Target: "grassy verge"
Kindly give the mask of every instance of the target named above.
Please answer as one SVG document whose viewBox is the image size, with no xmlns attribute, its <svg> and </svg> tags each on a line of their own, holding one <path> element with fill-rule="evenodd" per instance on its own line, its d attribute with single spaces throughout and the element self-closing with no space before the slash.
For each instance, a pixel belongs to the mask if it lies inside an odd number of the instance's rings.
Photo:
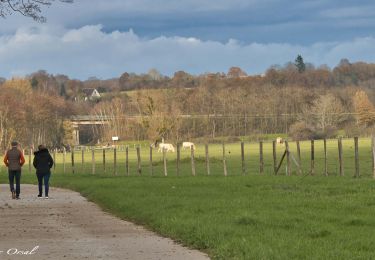
<svg viewBox="0 0 375 260">
<path fill-rule="evenodd" d="M 78 191 L 90 200 L 100 205 L 103 209 L 120 217 L 144 225 L 161 234 L 172 238 L 186 245 L 205 251 L 215 259 L 372 259 L 374 254 L 373 243 L 373 234 L 375 230 L 375 184 L 370 178 L 306 176 L 308 177 L 264 176 L 257 175 L 225 177 L 220 176 L 174 177 L 132 177 L 78 174 L 74 176 L 70 175 L 55 174 L 51 180 L 53 185 Z M 33 175 L 24 174 L 23 181 L 36 183 Z M 6 181 L 3 174 L 0 181 Z"/>
</svg>

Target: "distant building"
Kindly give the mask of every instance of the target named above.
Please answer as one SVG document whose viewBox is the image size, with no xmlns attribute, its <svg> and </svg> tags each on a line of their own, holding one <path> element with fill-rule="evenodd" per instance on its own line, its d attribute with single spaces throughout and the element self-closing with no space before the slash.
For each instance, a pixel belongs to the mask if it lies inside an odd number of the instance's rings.
<svg viewBox="0 0 375 260">
<path fill-rule="evenodd" d="M 101 98 L 101 96 L 99 92 L 98 93 L 97 89 L 93 88 L 86 88 L 82 89 L 82 91 L 84 95 L 84 99 L 85 101 L 90 100 L 96 100 Z"/>
</svg>

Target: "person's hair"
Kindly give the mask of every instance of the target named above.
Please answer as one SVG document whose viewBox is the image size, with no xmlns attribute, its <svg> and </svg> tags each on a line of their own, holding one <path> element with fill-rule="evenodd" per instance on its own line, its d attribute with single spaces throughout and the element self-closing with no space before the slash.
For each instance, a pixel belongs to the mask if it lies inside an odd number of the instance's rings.
<svg viewBox="0 0 375 260">
<path fill-rule="evenodd" d="M 38 146 L 38 150 L 42 150 L 46 148 L 45 145 L 41 144 Z"/>
<path fill-rule="evenodd" d="M 18 142 L 16 141 L 12 141 L 11 144 L 12 147 L 14 147 L 18 145 Z"/>
</svg>

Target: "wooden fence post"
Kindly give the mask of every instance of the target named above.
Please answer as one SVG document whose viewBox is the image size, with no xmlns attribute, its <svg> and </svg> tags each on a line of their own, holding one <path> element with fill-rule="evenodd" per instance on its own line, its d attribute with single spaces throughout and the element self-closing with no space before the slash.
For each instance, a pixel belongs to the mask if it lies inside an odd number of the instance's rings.
<svg viewBox="0 0 375 260">
<path fill-rule="evenodd" d="M 297 153 L 297 159 L 299 166 L 299 172 L 298 170 L 299 174 L 303 175 L 302 174 L 302 170 L 301 157 L 300 145 L 299 140 L 296 141 Z"/>
<path fill-rule="evenodd" d="M 84 147 L 81 151 L 81 170 L 83 174 L 84 172 Z"/>
<path fill-rule="evenodd" d="M 241 145 L 241 154 L 242 170 L 242 175 L 245 175 L 246 173 L 245 159 L 244 150 L 244 143 L 242 140 Z"/>
<path fill-rule="evenodd" d="M 358 137 L 354 137 L 355 151 L 355 177 L 360 177 L 359 166 L 359 159 L 358 142 Z"/>
<path fill-rule="evenodd" d="M 289 146 L 288 141 L 285 141 L 285 151 L 287 159 L 287 168 L 286 175 L 290 176 L 291 174 L 291 170 L 290 157 Z"/>
<path fill-rule="evenodd" d="M 180 143 L 177 143 L 177 151 L 176 166 L 176 173 L 178 177 L 180 173 L 180 150 L 181 148 Z"/>
<path fill-rule="evenodd" d="M 324 164 L 325 168 L 324 169 L 324 175 L 327 176 L 328 176 L 328 170 L 327 155 L 327 142 L 325 137 L 324 140 Z"/>
<path fill-rule="evenodd" d="M 104 147 L 102 152 L 103 166 L 103 170 L 105 174 L 106 172 L 106 151 Z"/>
<path fill-rule="evenodd" d="M 315 162 L 314 153 L 314 141 L 312 138 L 311 143 L 311 165 L 310 174 L 313 175 L 314 175 L 314 160 Z"/>
<path fill-rule="evenodd" d="M 151 145 L 149 147 L 149 152 L 150 168 L 150 173 L 152 177 L 153 175 L 153 154 L 152 156 L 153 149 Z"/>
<path fill-rule="evenodd" d="M 92 174 L 95 174 L 95 169 L 96 171 L 95 167 L 95 163 L 96 165 L 95 160 L 95 147 L 92 147 Z"/>
<path fill-rule="evenodd" d="M 140 150 L 140 146 L 138 145 L 136 149 L 137 153 L 138 170 L 138 174 L 141 175 L 142 171 L 141 166 L 141 161 Z"/>
<path fill-rule="evenodd" d="M 117 149 L 115 146 L 114 151 L 114 174 L 117 175 Z"/>
<path fill-rule="evenodd" d="M 338 140 L 338 148 L 339 164 L 339 172 L 340 176 L 344 176 L 343 160 L 342 145 L 342 140 L 341 136 Z"/>
<path fill-rule="evenodd" d="M 277 163 L 276 148 L 276 142 L 274 139 L 272 143 L 273 155 L 273 165 L 274 173 L 276 176 Z"/>
<path fill-rule="evenodd" d="M 194 151 L 194 147 L 192 144 L 190 148 L 191 152 L 191 159 L 192 175 L 194 176 L 196 175 L 195 160 Z"/>
<path fill-rule="evenodd" d="M 63 151 L 63 172 L 65 175 L 66 171 L 66 150 L 64 146 Z"/>
<path fill-rule="evenodd" d="M 285 157 L 287 153 L 287 150 L 285 150 L 281 158 L 277 168 L 276 171 L 275 175 L 277 175 L 280 168 Z"/>
<path fill-rule="evenodd" d="M 225 148 L 225 144 L 223 141 L 222 145 L 223 153 L 223 166 L 224 176 L 227 176 L 227 170 L 226 159 Z"/>
<path fill-rule="evenodd" d="M 163 160 L 164 172 L 164 176 L 167 176 L 168 172 L 167 174 L 167 167 L 166 154 L 166 150 L 163 146 L 163 152 L 162 150 L 163 154 Z"/>
<path fill-rule="evenodd" d="M 263 174 L 264 172 L 264 168 L 263 153 L 263 143 L 261 140 L 259 143 L 259 161 L 260 159 L 259 164 L 260 162 L 259 166 L 259 170 L 260 174 Z"/>
<path fill-rule="evenodd" d="M 129 176 L 129 146 L 127 145 L 125 149 L 126 153 L 126 160 L 125 165 L 126 171 L 126 175 Z"/>
<path fill-rule="evenodd" d="M 207 175 L 210 175 L 210 167 L 209 156 L 209 152 L 208 143 L 206 143 L 205 146 L 205 160 Z"/>
<path fill-rule="evenodd" d="M 73 175 L 75 172 L 75 168 L 74 153 L 74 148 L 72 147 L 71 153 L 71 157 L 72 171 Z"/>
</svg>

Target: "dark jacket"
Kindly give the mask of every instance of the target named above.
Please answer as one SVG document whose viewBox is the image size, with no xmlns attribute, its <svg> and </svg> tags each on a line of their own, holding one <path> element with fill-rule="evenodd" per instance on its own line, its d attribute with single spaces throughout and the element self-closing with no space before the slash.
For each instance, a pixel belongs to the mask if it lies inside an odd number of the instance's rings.
<svg viewBox="0 0 375 260">
<path fill-rule="evenodd" d="M 6 166 L 7 166 L 9 170 L 17 171 L 21 170 L 21 168 L 25 162 L 25 160 L 22 152 L 17 148 L 16 147 L 12 147 L 12 149 L 8 150 L 4 158 L 4 162 Z"/>
<path fill-rule="evenodd" d="M 50 154 L 49 153 L 48 149 L 44 149 L 34 152 L 34 157 L 33 164 L 36 169 L 36 174 L 40 175 L 49 174 L 51 173 L 50 169 L 52 168 L 54 162 Z"/>
</svg>

